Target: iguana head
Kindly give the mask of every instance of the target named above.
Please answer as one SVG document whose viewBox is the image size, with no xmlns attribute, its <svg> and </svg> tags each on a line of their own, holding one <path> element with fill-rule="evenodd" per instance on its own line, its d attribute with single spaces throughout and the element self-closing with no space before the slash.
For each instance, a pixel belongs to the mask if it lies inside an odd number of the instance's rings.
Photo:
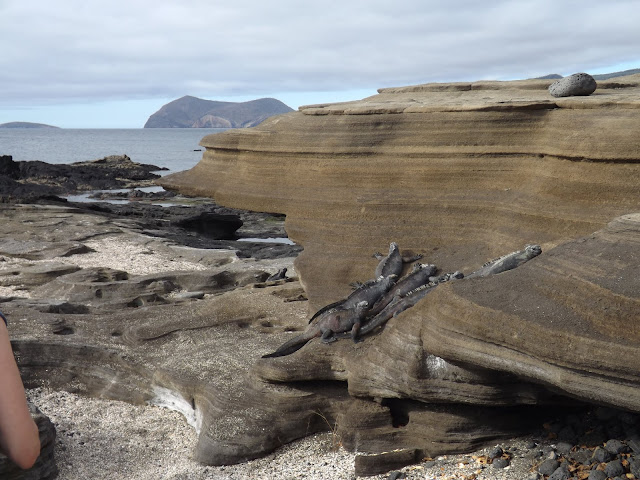
<svg viewBox="0 0 640 480">
<path fill-rule="evenodd" d="M 532 258 L 541 254 L 542 252 L 540 245 L 526 245 L 525 247 L 525 251 L 530 258 Z"/>
</svg>

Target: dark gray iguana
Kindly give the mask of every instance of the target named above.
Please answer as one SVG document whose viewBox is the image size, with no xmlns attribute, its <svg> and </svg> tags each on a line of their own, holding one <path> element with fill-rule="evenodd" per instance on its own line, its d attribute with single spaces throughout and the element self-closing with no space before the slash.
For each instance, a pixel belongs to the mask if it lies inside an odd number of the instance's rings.
<svg viewBox="0 0 640 480">
<path fill-rule="evenodd" d="M 412 271 L 399 280 L 374 304 L 367 314 L 371 316 L 375 315 L 381 311 L 392 301 L 395 296 L 403 296 L 423 285 L 428 283 L 437 270 L 437 266 L 430 264 L 424 264 L 418 263 L 413 265 Z"/>
<path fill-rule="evenodd" d="M 375 271 L 375 277 L 386 276 L 394 274 L 399 277 L 402 273 L 404 263 L 410 263 L 418 260 L 423 257 L 420 254 L 409 257 L 402 257 L 399 250 L 398 244 L 395 242 L 390 242 L 389 253 L 385 256 L 379 253 L 375 253 L 374 257 L 380 260 Z"/>
<path fill-rule="evenodd" d="M 268 358 L 284 356 L 293 353 L 303 347 L 307 342 L 316 337 L 320 337 L 324 343 L 329 343 L 336 340 L 335 334 L 346 332 L 350 331 L 354 342 L 357 337 L 361 322 L 365 316 L 368 308 L 368 302 L 362 301 L 352 308 L 347 309 L 339 307 L 328 310 L 318 317 L 315 322 L 306 329 L 306 331 L 286 342 L 273 353 L 264 355 L 262 358 Z"/>
<path fill-rule="evenodd" d="M 407 293 L 403 296 L 396 294 L 390 302 L 375 316 L 363 324 L 358 333 L 359 337 L 365 335 L 385 324 L 389 320 L 405 310 L 413 306 L 439 285 L 446 282 L 463 278 L 465 276 L 460 272 L 455 272 L 442 275 L 438 277 L 430 277 L 434 280 L 424 284 Z"/>
<path fill-rule="evenodd" d="M 366 301 L 368 305 L 372 305 L 393 286 L 397 278 L 396 274 L 385 277 L 380 276 L 374 281 L 363 284 L 349 295 L 347 298 L 333 303 L 323 307 L 314 314 L 309 321 L 310 324 L 316 318 L 332 308 L 341 307 L 347 309 L 355 307 L 359 302 Z"/>
<path fill-rule="evenodd" d="M 501 273 L 515 268 L 525 263 L 531 259 L 541 254 L 542 250 L 539 245 L 526 245 L 524 250 L 513 252 L 486 263 L 479 269 L 466 276 L 466 278 L 487 277 L 485 276 Z"/>
</svg>

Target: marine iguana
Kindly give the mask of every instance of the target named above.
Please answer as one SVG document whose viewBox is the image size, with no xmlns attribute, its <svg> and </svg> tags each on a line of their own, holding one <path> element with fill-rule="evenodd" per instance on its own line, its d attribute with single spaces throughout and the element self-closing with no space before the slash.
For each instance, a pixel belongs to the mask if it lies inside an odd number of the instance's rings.
<svg viewBox="0 0 640 480">
<path fill-rule="evenodd" d="M 286 276 L 287 268 L 285 267 L 281 269 L 276 273 L 268 277 L 265 281 L 275 281 L 288 278 Z"/>
<path fill-rule="evenodd" d="M 531 259 L 541 254 L 542 250 L 539 245 L 526 245 L 524 250 L 516 251 L 493 260 L 484 264 L 481 268 L 466 276 L 466 278 L 487 277 L 485 276 L 501 273 L 515 268 L 525 263 Z"/>
<path fill-rule="evenodd" d="M 358 336 L 366 335 L 385 323 L 389 320 L 405 310 L 413 306 L 439 285 L 446 282 L 463 278 L 465 277 L 461 272 L 457 271 L 452 273 L 448 273 L 437 277 L 435 282 L 430 281 L 407 293 L 403 296 L 396 294 L 393 298 L 379 313 L 369 320 L 365 322 L 359 330 Z"/>
<path fill-rule="evenodd" d="M 284 356 L 291 354 L 303 347 L 307 342 L 316 337 L 320 336 L 324 343 L 329 343 L 336 340 L 335 334 L 350 331 L 353 339 L 356 340 L 360 326 L 368 308 L 368 302 L 362 301 L 355 306 L 347 309 L 339 307 L 328 310 L 317 319 L 316 322 L 308 327 L 306 331 L 286 342 L 273 353 L 264 355 L 262 358 L 270 358 Z"/>
<path fill-rule="evenodd" d="M 365 301 L 371 306 L 383 295 L 391 288 L 397 279 L 397 275 L 390 275 L 386 277 L 380 276 L 375 281 L 367 282 L 363 284 L 349 295 L 346 299 L 340 300 L 331 304 L 327 305 L 319 310 L 310 318 L 309 323 L 325 312 L 333 308 L 340 307 L 346 309 L 354 307 L 361 301 Z"/>
<path fill-rule="evenodd" d="M 396 282 L 373 306 L 366 315 L 373 316 L 381 311 L 392 301 L 395 296 L 404 296 L 413 290 L 429 282 L 433 275 L 437 270 L 437 266 L 430 264 L 424 264 L 418 263 L 413 265 L 412 271 Z"/>
<path fill-rule="evenodd" d="M 380 260 L 375 271 L 375 277 L 386 276 L 393 274 L 398 276 L 402 275 L 403 263 L 410 263 L 419 260 L 423 256 L 420 254 L 410 257 L 402 257 L 399 250 L 398 244 L 395 242 L 391 242 L 388 255 L 384 256 L 380 253 L 376 252 L 373 256 L 379 260 Z"/>
</svg>

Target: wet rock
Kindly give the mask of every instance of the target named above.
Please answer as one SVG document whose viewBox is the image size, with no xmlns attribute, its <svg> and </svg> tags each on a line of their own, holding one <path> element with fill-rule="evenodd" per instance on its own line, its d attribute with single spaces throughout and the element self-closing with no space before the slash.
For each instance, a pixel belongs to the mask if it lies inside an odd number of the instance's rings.
<svg viewBox="0 0 640 480">
<path fill-rule="evenodd" d="M 590 75 L 586 73 L 577 73 L 558 80 L 550 85 L 548 90 L 551 95 L 555 97 L 584 96 L 592 94 L 597 89 L 597 84 L 594 78 Z"/>
<path fill-rule="evenodd" d="M 133 162 L 127 155 L 105 157 L 98 160 L 68 164 L 51 164 L 39 161 L 20 161 L 14 162 L 10 156 L 3 156 L 0 168 L 0 186 L 2 186 L 0 197 L 7 201 L 17 202 L 27 200 L 32 201 L 36 198 L 45 196 L 58 195 L 80 191 L 126 188 L 132 186 L 142 185 L 160 177 L 155 171 L 166 170 L 165 168 Z"/>
</svg>

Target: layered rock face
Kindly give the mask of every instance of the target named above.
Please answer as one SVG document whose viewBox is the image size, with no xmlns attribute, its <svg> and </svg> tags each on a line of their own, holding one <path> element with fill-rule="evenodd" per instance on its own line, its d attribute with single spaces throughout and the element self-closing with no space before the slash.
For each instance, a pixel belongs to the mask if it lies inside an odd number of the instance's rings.
<svg viewBox="0 0 640 480">
<path fill-rule="evenodd" d="M 462 450 L 506 432 L 476 423 L 482 417 L 495 426 L 509 423 L 508 416 L 535 418 L 528 406 L 571 402 L 570 397 L 640 412 L 636 358 L 639 343 L 632 333 L 639 318 L 638 251 L 640 194 L 640 75 L 600 82 L 597 91 L 589 97 L 552 98 L 548 91 L 551 80 L 423 85 L 379 90 L 379 94 L 360 101 L 303 107 L 299 111 L 273 118 L 254 129 L 206 136 L 201 143 L 207 150 L 194 169 L 162 178 L 163 186 L 186 193 L 211 196 L 224 205 L 286 214 L 287 235 L 305 248 L 294 263 L 313 310 L 348 295 L 350 282 L 371 279 L 377 261 L 371 255 L 396 241 L 406 254 L 423 253 L 423 260 L 445 271 L 472 272 L 489 259 L 533 243 L 541 245 L 543 254 L 521 267 L 496 276 L 452 282 L 388 322 L 383 331 L 356 345 L 341 341 L 330 347 L 314 341 L 289 357 L 258 359 L 251 373 L 261 380 L 280 387 L 322 382 L 346 382 L 351 401 L 342 405 L 335 417 L 346 446 L 375 454 L 397 447 L 406 458 Z"/>
<path fill-rule="evenodd" d="M 381 89 L 379 94 L 356 102 L 302 107 L 300 111 L 275 117 L 250 130 L 224 132 L 203 138 L 206 151 L 197 167 L 159 180 L 165 187 L 193 194 L 211 196 L 224 205 L 286 214 L 288 236 L 305 248 L 295 263 L 313 309 L 345 295 L 351 281 L 368 279 L 376 261 L 370 255 L 385 248 L 394 240 L 407 252 L 423 253 L 428 260 L 447 271 L 457 269 L 469 270 L 478 264 L 528 243 L 540 243 L 544 250 L 566 240 L 596 231 L 616 216 L 639 210 L 640 158 L 640 75 L 600 82 L 597 92 L 588 97 L 551 98 L 547 90 L 551 80 L 422 85 L 410 87 Z"/>
</svg>

